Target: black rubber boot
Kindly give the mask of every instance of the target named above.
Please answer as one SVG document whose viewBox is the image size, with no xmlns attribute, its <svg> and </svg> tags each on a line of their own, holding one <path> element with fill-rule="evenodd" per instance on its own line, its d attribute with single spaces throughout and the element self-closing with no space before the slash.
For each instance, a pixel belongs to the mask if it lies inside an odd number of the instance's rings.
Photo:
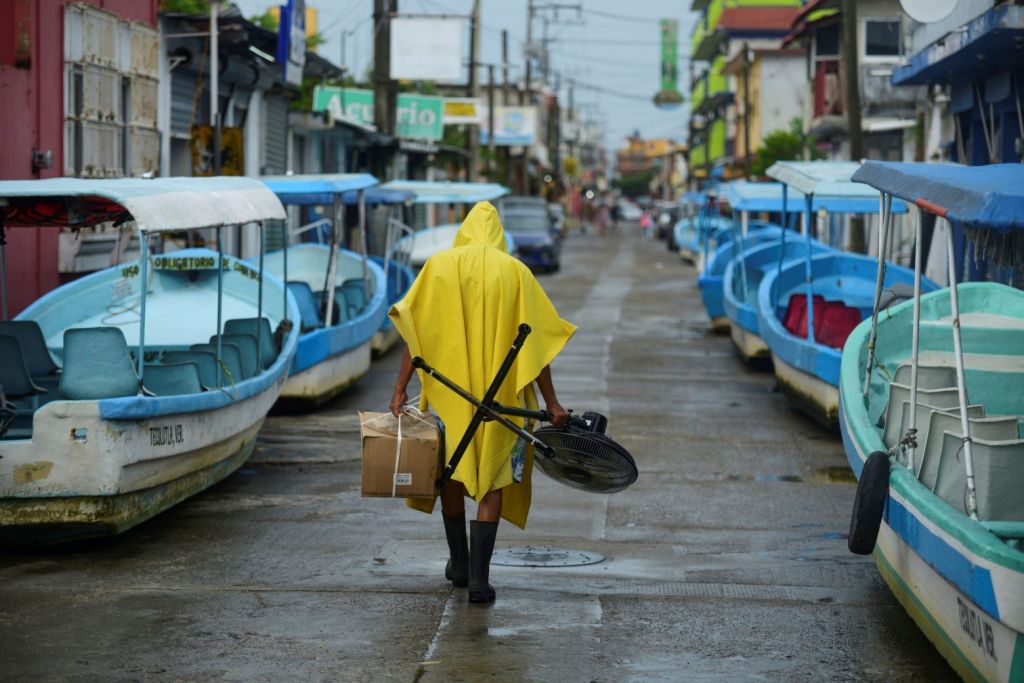
<svg viewBox="0 0 1024 683">
<path fill-rule="evenodd" d="M 494 547 L 498 523 L 494 522 L 471 521 L 470 526 L 469 596 L 469 603 L 489 603 L 495 601 L 495 589 L 488 583 L 489 573 L 489 567 Z"/>
<path fill-rule="evenodd" d="M 451 517 L 442 513 L 447 541 L 450 553 L 450 557 L 445 569 L 445 578 L 452 582 L 455 587 L 466 588 L 469 582 L 469 552 L 465 520 L 465 513 L 456 517 Z"/>
</svg>

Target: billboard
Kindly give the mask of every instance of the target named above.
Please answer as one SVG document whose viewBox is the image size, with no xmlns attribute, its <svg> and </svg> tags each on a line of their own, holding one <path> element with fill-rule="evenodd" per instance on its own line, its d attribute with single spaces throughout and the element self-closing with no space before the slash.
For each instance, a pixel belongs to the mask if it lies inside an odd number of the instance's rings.
<svg viewBox="0 0 1024 683">
<path fill-rule="evenodd" d="M 480 118 L 481 100 L 478 98 L 446 98 L 444 104 L 444 113 L 443 120 L 444 124 L 480 124 Z"/>
<path fill-rule="evenodd" d="M 301 85 L 305 63 L 306 43 L 306 15 L 305 0 L 288 0 L 288 3 L 280 8 L 280 15 L 277 60 L 282 66 L 284 80 L 288 83 L 297 86 Z"/>
<path fill-rule="evenodd" d="M 537 109 L 532 107 L 495 106 L 495 146 L 507 146 L 530 145 L 537 141 Z M 487 107 L 480 107 L 480 114 L 481 119 L 480 128 L 480 144 L 489 144 L 489 116 Z"/>
<path fill-rule="evenodd" d="M 397 127 L 396 134 L 398 138 L 438 141 L 443 137 L 444 98 L 401 93 L 397 96 Z M 329 86 L 317 86 L 314 91 L 313 112 L 328 111 L 336 118 L 344 118 L 366 125 L 374 125 L 374 94 L 372 90 L 345 88 Z"/>
<path fill-rule="evenodd" d="M 390 21 L 390 78 L 396 80 L 424 80 L 445 83 L 463 83 L 468 79 L 464 62 L 468 60 L 465 44 L 467 30 L 465 18 L 417 16 L 395 16 Z"/>
<path fill-rule="evenodd" d="M 654 98 L 655 103 L 660 106 L 668 107 L 680 104 L 684 99 L 678 91 L 678 21 L 670 19 L 664 19 L 660 21 L 661 45 L 661 57 L 660 61 L 661 69 L 660 90 Z"/>
</svg>

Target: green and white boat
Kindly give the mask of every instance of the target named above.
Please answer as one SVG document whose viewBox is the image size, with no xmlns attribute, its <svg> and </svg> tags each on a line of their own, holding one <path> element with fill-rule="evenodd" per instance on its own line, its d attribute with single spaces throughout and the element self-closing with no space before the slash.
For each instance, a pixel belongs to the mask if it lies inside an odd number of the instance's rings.
<svg viewBox="0 0 1024 683">
<path fill-rule="evenodd" d="M 916 297 L 878 314 L 881 285 L 875 296 L 875 314 L 855 329 L 843 350 L 840 377 L 840 425 L 848 460 L 860 480 L 851 528 L 850 549 L 859 553 L 872 552 L 881 575 L 916 623 L 966 681 L 1024 681 L 1024 441 L 1021 436 L 1024 407 L 1024 291 L 992 282 L 956 284 L 953 225 L 962 225 L 970 239 L 992 259 L 1020 268 L 1024 222 L 1024 165 L 973 166 L 867 162 L 853 177 L 883 192 L 883 210 L 895 195 L 948 222 L 946 250 L 951 287 L 921 296 L 920 222 L 916 233 Z M 883 218 L 880 240 L 892 224 Z"/>
</svg>

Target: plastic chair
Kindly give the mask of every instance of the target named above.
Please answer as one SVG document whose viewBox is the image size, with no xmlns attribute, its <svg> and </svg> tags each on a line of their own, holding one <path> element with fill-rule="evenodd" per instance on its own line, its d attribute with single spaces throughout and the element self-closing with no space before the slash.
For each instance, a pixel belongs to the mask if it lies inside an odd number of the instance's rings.
<svg viewBox="0 0 1024 683">
<path fill-rule="evenodd" d="M 221 362 L 223 366 L 221 370 L 222 386 L 229 386 L 234 383 L 238 383 L 244 379 L 241 358 L 241 352 L 237 346 L 222 341 L 221 348 Z M 216 354 L 217 348 L 215 343 L 207 343 L 203 344 L 194 344 L 189 348 L 193 351 L 207 351 Z"/>
<path fill-rule="evenodd" d="M 201 385 L 207 389 L 217 388 L 217 362 L 215 353 L 207 351 L 189 351 L 173 351 L 165 353 L 163 359 L 165 364 L 194 363 L 197 367 Z"/>
<path fill-rule="evenodd" d="M 265 318 L 251 318 L 227 320 L 224 325 L 224 334 L 242 334 L 257 337 L 257 330 L 260 330 L 260 356 L 261 366 L 265 368 L 272 365 L 278 353 L 273 341 L 273 334 L 269 319 Z"/>
<path fill-rule="evenodd" d="M 297 301 L 301 320 L 301 331 L 305 332 L 324 326 L 318 310 L 317 299 L 308 283 L 301 281 L 288 281 L 287 287 Z"/>
<path fill-rule="evenodd" d="M 258 356 L 257 341 L 255 337 L 250 335 L 220 335 L 223 344 L 231 344 L 235 346 L 239 349 L 243 378 L 247 378 L 255 376 L 258 372 Z M 212 335 L 210 339 L 209 343 L 215 345 L 219 335 Z"/>
<path fill-rule="evenodd" d="M 144 384 L 147 389 L 157 396 L 185 395 L 203 392 L 200 379 L 198 366 L 193 362 L 178 363 L 155 365 L 145 365 Z"/>
<path fill-rule="evenodd" d="M 0 385 L 6 397 L 12 400 L 30 396 L 36 396 L 46 393 L 46 390 L 35 383 L 30 375 L 19 340 L 11 335 L 0 334 Z"/>
<path fill-rule="evenodd" d="M 352 279 L 344 281 L 338 289 L 342 294 L 348 310 L 348 319 L 352 319 L 358 316 L 365 308 L 367 304 L 367 299 L 363 279 Z"/>
<path fill-rule="evenodd" d="M 93 328 L 77 328 L 65 330 L 63 337 L 64 349 L 64 366 L 59 385 L 59 393 L 62 398 L 70 400 L 93 400 L 137 395 L 139 388 L 139 379 L 131 359 L 125 338 L 121 330 L 115 327 L 97 327 Z"/>
</svg>

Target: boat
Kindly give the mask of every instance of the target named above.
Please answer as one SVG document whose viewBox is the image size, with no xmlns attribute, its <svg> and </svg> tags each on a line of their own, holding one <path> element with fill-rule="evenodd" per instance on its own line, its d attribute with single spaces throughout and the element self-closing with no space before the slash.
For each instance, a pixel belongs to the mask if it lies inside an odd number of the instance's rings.
<svg viewBox="0 0 1024 683">
<path fill-rule="evenodd" d="M 782 213 L 782 187 L 777 183 L 753 183 L 745 181 L 734 181 L 727 184 L 725 191 L 734 215 L 747 212 L 747 233 L 743 236 L 742 245 L 744 249 L 750 249 L 764 243 L 780 239 L 782 227 L 765 222 L 749 220 L 749 213 Z M 708 258 L 705 268 L 699 275 L 698 282 L 702 300 L 709 318 L 711 331 L 728 334 L 732 328 L 725 308 L 723 281 L 725 270 L 739 253 L 739 242 L 733 242 L 736 230 L 732 230 L 727 234 L 723 234 L 718 240 L 718 245 Z M 790 198 L 788 212 L 796 211 L 796 196 Z"/>
<path fill-rule="evenodd" d="M 838 429 L 838 392 L 840 353 L 847 337 L 854 327 L 870 314 L 878 270 L 874 259 L 868 256 L 834 250 L 796 263 L 779 264 L 761 280 L 757 294 L 757 309 L 762 337 L 769 348 L 774 372 L 781 390 L 801 410 L 830 430 Z M 868 214 L 878 209 L 880 201 L 878 192 L 869 187 L 849 180 L 861 164 L 854 162 L 778 162 L 768 169 L 768 174 L 804 195 L 805 241 L 811 239 L 809 227 L 820 212 L 829 215 Z M 909 296 L 914 275 L 906 268 L 889 263 L 884 273 L 887 307 Z M 891 215 L 907 213 L 905 201 L 897 200 L 891 203 Z M 936 289 L 936 283 L 926 280 L 923 285 L 927 292 Z"/>
<path fill-rule="evenodd" d="M 239 468 L 251 454 L 261 425 L 284 385 L 298 341 L 295 304 L 281 282 L 222 252 L 203 248 L 151 254 L 149 241 L 159 233 L 213 229 L 219 246 L 222 228 L 283 219 L 284 207 L 263 184 L 248 178 L 211 177 L 89 180 L 70 178 L 0 182 L 0 226 L 84 228 L 110 222 L 138 232 L 140 259 L 102 270 L 64 285 L 38 299 L 13 320 L 0 322 L 0 382 L 17 411 L 0 439 L 0 543 L 41 544 L 120 534 L 221 480 Z"/>
<path fill-rule="evenodd" d="M 397 236 L 407 228 L 403 212 L 411 207 L 416 195 L 408 190 L 389 189 L 379 186 L 367 188 L 364 192 L 349 191 L 344 194 L 345 205 L 358 205 L 361 195 L 364 207 L 386 207 L 392 215 L 388 217 L 385 232 L 385 242 L 381 250 L 383 254 L 393 254 L 392 246 L 397 240 Z M 407 260 L 399 255 L 399 258 L 387 258 L 383 256 L 370 256 L 370 260 L 378 265 L 383 272 L 386 285 L 386 304 L 388 308 L 402 298 L 411 286 L 415 274 L 409 266 Z M 371 352 L 374 357 L 382 356 L 395 346 L 400 337 L 390 318 L 385 315 L 379 328 L 371 340 Z"/>
<path fill-rule="evenodd" d="M 311 225 L 328 225 L 329 244 L 307 243 L 292 244 L 264 256 L 260 268 L 285 280 L 299 307 L 301 333 L 287 383 L 280 394 L 280 409 L 313 409 L 342 392 L 369 372 L 372 354 L 372 340 L 380 329 L 388 309 L 387 284 L 383 268 L 368 258 L 365 219 L 365 200 L 358 197 L 379 182 L 369 174 L 318 174 L 312 175 L 266 176 L 261 179 L 286 206 L 329 208 L 329 216 L 299 228 L 298 232 L 308 232 Z M 351 232 L 345 224 L 345 193 L 354 193 L 354 202 L 359 208 L 356 230 Z M 355 231 L 358 252 L 340 247 L 343 235 Z"/>
<path fill-rule="evenodd" d="M 431 209 L 441 206 L 456 205 L 457 209 L 456 215 L 461 216 L 480 201 L 495 201 L 509 193 L 508 188 L 496 183 L 479 183 L 394 180 L 381 186 L 386 189 L 412 192 L 415 196 L 413 204 L 424 205 Z M 406 235 L 395 243 L 392 254 L 404 257 L 413 269 L 422 268 L 428 258 L 437 252 L 451 247 L 455 236 L 461 226 L 458 222 L 434 225 L 429 217 L 428 226 Z M 515 254 L 515 243 L 511 235 L 506 232 L 506 243 L 510 254 Z"/>
<path fill-rule="evenodd" d="M 881 286 L 875 289 L 873 315 L 853 331 L 842 354 L 840 425 L 848 461 L 858 478 L 858 506 L 851 521 L 851 551 L 873 554 L 880 575 L 922 631 L 965 681 L 1024 681 L 1024 473 L 1024 442 L 1020 437 L 1024 393 L 1024 292 L 995 282 L 958 283 L 953 224 L 966 228 L 973 250 L 1019 269 L 1024 215 L 1024 167 L 1016 163 L 971 167 L 950 164 L 868 162 L 852 177 L 881 191 L 886 199 L 901 198 L 936 216 L 943 229 L 949 287 L 927 294 L 918 289 L 913 300 L 881 312 Z M 914 251 L 921 253 L 920 222 Z M 921 278 L 921 258 L 917 258 L 915 278 Z"/>
<path fill-rule="evenodd" d="M 673 239 L 681 259 L 685 262 L 695 265 L 700 273 L 704 270 L 704 264 L 709 255 L 714 252 L 718 245 L 718 238 L 732 232 L 732 220 L 717 213 L 717 207 L 705 206 L 697 216 L 682 219 L 676 223 L 673 229 Z"/>
</svg>

